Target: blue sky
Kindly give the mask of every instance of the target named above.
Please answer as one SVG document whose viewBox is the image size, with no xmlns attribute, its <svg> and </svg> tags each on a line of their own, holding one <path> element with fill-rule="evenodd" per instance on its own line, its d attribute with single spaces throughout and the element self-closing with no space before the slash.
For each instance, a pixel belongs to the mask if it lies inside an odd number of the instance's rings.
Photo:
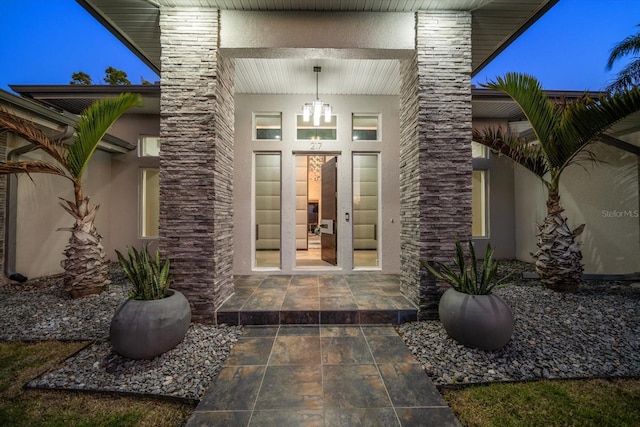
<svg viewBox="0 0 640 427">
<path fill-rule="evenodd" d="M 102 83 L 105 68 L 111 66 L 126 71 L 130 81 L 136 85 L 143 78 L 150 81 L 158 81 L 158 76 L 134 55 L 73 0 L 0 0 L 0 89 L 9 90 L 8 84 L 68 84 L 73 72 L 84 71 L 92 77 L 94 83 Z M 537 77 L 546 89 L 583 90 L 599 90 L 614 78 L 624 61 L 608 73 L 605 68 L 610 49 L 619 41 L 640 30 L 640 0 L 561 0 L 553 8 L 473 79 L 474 84 L 483 83 L 509 71 L 527 72 Z"/>
</svg>

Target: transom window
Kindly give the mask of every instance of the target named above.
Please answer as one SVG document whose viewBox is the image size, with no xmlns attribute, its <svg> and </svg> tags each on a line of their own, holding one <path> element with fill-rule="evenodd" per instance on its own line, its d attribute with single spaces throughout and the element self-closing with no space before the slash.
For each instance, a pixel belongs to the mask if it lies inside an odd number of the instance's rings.
<svg viewBox="0 0 640 427">
<path fill-rule="evenodd" d="M 379 128 L 380 116 L 372 114 L 358 114 L 354 113 L 352 116 L 352 141 L 379 141 Z"/>
<path fill-rule="evenodd" d="M 474 141 L 472 141 L 472 157 L 475 158 L 481 158 L 485 159 L 488 158 L 488 148 L 484 145 L 481 144 Z"/>
<path fill-rule="evenodd" d="M 282 113 L 256 113 L 254 116 L 254 120 L 255 124 L 254 129 L 255 133 L 253 137 L 257 140 L 282 140 Z"/>
<path fill-rule="evenodd" d="M 160 153 L 160 141 L 158 136 L 151 136 L 148 135 L 144 136 L 140 136 L 139 149 L 139 157 L 158 157 Z"/>
<path fill-rule="evenodd" d="M 312 121 L 305 122 L 302 115 L 297 115 L 296 130 L 296 140 L 337 140 L 337 116 L 333 115 L 330 121 L 325 123 L 324 119 L 319 126 L 314 126 Z"/>
</svg>

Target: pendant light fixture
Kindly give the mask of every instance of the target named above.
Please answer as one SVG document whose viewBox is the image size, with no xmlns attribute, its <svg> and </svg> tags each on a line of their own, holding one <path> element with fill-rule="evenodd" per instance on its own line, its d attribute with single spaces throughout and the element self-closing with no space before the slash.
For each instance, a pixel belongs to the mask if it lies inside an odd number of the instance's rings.
<svg viewBox="0 0 640 427">
<path fill-rule="evenodd" d="M 308 122 L 312 116 L 314 126 L 319 126 L 321 118 L 324 114 L 324 119 L 327 124 L 331 121 L 332 110 L 330 105 L 322 102 L 319 98 L 319 92 L 318 88 L 319 74 L 321 71 L 321 66 L 314 66 L 313 70 L 316 74 L 316 99 L 311 103 L 305 103 L 303 107 L 303 121 Z"/>
</svg>

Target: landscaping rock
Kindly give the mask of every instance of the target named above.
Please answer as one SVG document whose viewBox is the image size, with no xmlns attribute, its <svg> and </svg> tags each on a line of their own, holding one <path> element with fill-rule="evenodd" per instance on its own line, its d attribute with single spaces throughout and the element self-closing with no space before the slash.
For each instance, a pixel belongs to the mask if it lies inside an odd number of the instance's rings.
<svg viewBox="0 0 640 427">
<path fill-rule="evenodd" d="M 62 275 L 36 279 L 20 284 L 5 285 L 1 287 L 4 296 L 0 304 L 0 340 L 12 341 L 61 340 L 90 341 L 86 348 L 64 361 L 61 367 L 48 372 L 28 383 L 27 387 L 75 389 L 82 390 L 128 392 L 169 396 L 197 401 L 219 372 L 237 338 L 243 332 L 241 327 L 216 326 L 196 324 L 191 325 L 184 340 L 175 348 L 151 360 L 131 360 L 123 358 L 114 352 L 108 340 L 110 322 L 116 310 L 128 296 L 131 288 L 115 263 L 109 266 L 112 285 L 100 295 L 71 299 L 63 289 Z"/>
<path fill-rule="evenodd" d="M 615 376 L 640 376 L 640 289 L 627 282 L 583 281 L 576 294 L 560 294 L 542 287 L 538 281 L 526 281 L 518 275 L 515 283 L 496 291 L 512 309 L 515 319 L 515 329 L 511 340 L 503 349 L 493 352 L 483 351 L 461 347 L 448 336 L 438 321 L 422 321 L 399 325 L 398 329 L 407 345 L 436 385 L 452 384 L 455 376 L 457 383 L 477 383 L 495 381 L 517 381 L 544 378 L 573 378 Z M 503 272 L 512 269 L 520 273 L 530 266 L 525 263 L 511 262 L 501 267 Z"/>
</svg>

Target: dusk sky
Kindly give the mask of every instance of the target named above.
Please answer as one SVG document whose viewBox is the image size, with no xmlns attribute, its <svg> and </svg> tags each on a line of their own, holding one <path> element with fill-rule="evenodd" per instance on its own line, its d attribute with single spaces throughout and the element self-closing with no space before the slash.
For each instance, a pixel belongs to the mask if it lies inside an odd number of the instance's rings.
<svg viewBox="0 0 640 427">
<path fill-rule="evenodd" d="M 74 71 L 83 71 L 91 76 L 95 84 L 101 84 L 107 67 L 111 66 L 126 71 L 132 84 L 139 84 L 141 80 L 156 81 L 160 78 L 145 65 L 90 15 L 73 0 L 0 0 L 0 89 L 9 90 L 8 84 L 68 84 Z M 605 66 L 611 48 L 625 37 L 640 31 L 640 0 L 561 0 L 553 8 L 473 79 L 474 84 L 483 83 L 509 71 L 527 72 L 537 77 L 546 89 L 569 90 L 599 90 L 612 80 L 625 61 L 607 73 Z"/>
</svg>

